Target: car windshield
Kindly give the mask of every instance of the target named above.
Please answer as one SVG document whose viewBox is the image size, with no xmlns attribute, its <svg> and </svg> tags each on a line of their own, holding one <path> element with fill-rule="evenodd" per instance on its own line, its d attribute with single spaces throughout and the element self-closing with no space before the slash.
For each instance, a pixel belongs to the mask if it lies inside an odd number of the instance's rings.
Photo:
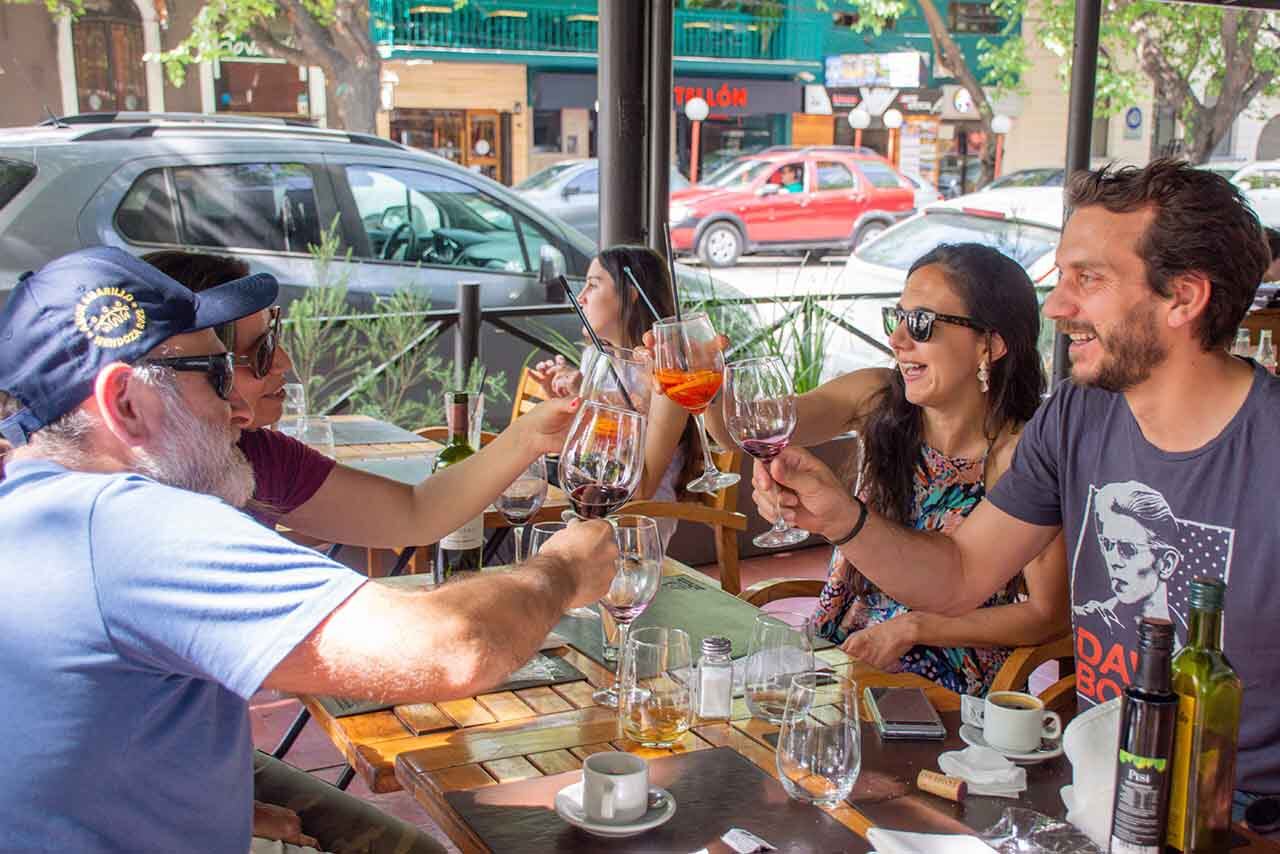
<svg viewBox="0 0 1280 854">
<path fill-rule="evenodd" d="M 987 189 L 996 189 L 1004 187 L 1045 186 L 1062 186 L 1063 171 L 1056 169 L 1034 169 L 1015 172 L 999 179 L 990 184 Z"/>
<path fill-rule="evenodd" d="M 555 182 L 559 175 L 579 164 L 570 162 L 552 165 L 540 171 L 514 187 L 518 191 L 529 191 L 545 189 Z"/>
<path fill-rule="evenodd" d="M 994 218 L 975 216 L 953 211 L 937 211 L 913 218 L 856 251 L 856 257 L 868 263 L 904 270 L 909 269 L 913 262 L 942 243 L 977 242 L 997 249 L 1018 261 L 1024 268 L 1028 268 L 1047 253 L 1053 251 L 1059 241 L 1059 232 L 1053 228 Z"/>
<path fill-rule="evenodd" d="M 750 160 L 741 160 L 729 163 L 701 182 L 702 185 L 725 189 L 745 186 L 753 182 L 766 171 L 773 168 L 774 164 L 770 161 Z"/>
</svg>

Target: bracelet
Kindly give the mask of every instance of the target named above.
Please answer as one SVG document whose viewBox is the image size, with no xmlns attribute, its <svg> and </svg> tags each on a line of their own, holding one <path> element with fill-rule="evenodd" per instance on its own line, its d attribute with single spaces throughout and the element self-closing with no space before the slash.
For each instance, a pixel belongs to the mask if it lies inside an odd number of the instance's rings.
<svg viewBox="0 0 1280 854">
<path fill-rule="evenodd" d="M 841 546 L 851 541 L 861 530 L 865 523 L 868 516 L 868 511 L 864 502 L 855 496 L 853 496 L 859 507 L 859 515 L 850 532 L 842 538 L 837 540 L 833 540 L 823 537 L 830 545 L 837 547 Z"/>
</svg>

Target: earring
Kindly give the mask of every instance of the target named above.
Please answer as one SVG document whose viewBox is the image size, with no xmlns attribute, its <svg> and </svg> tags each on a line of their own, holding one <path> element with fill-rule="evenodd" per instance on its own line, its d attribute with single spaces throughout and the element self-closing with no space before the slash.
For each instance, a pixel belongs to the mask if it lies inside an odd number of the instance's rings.
<svg viewBox="0 0 1280 854">
<path fill-rule="evenodd" d="M 978 382 L 981 390 L 984 394 L 989 392 L 989 385 L 990 373 L 987 361 L 983 360 L 980 364 L 977 373 Z"/>
</svg>

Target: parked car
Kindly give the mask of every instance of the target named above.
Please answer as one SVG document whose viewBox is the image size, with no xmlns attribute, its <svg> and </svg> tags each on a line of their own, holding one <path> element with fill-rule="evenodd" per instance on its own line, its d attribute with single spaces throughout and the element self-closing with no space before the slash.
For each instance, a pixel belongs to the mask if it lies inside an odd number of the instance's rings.
<svg viewBox="0 0 1280 854">
<path fill-rule="evenodd" d="M 917 174 L 908 172 L 901 173 L 914 188 L 914 209 L 921 210 L 932 203 L 942 199 L 941 194 L 934 185 Z"/>
<path fill-rule="evenodd" d="M 951 199 L 977 190 L 982 177 L 982 166 L 980 156 L 968 155 L 963 158 L 956 154 L 946 154 L 939 159 L 939 175 L 937 183 L 939 191 L 944 199 Z"/>
<path fill-rule="evenodd" d="M 853 301 L 845 316 L 855 327 L 888 349 L 880 314 L 882 306 L 895 304 L 906 280 L 907 271 L 914 261 L 941 243 L 976 242 L 993 246 L 1021 263 L 1037 286 L 1051 285 L 1055 280 L 1055 250 L 1060 238 L 1063 213 L 1063 189 L 1051 187 L 1027 187 L 983 191 L 935 204 L 884 232 L 875 242 L 857 248 L 848 258 L 840 282 L 839 292 L 863 295 Z M 892 359 L 885 351 L 851 335 L 827 349 L 837 372 L 842 373 L 865 367 L 891 365 Z M 1042 322 L 1041 346 L 1048 356 L 1052 347 L 1052 324 Z"/>
<path fill-rule="evenodd" d="M 1036 187 L 1040 186 L 1057 187 L 1063 186 L 1065 170 L 1061 168 L 1044 167 L 1019 170 L 1009 173 L 994 180 L 983 189 L 990 190 L 1017 187 Z"/>
<path fill-rule="evenodd" d="M 574 227 L 597 245 L 599 241 L 599 165 L 596 157 L 591 159 L 562 161 L 545 168 L 514 187 L 515 192 L 536 208 Z M 674 192 L 692 186 L 685 177 L 672 168 L 670 175 L 670 190 Z"/>
<path fill-rule="evenodd" d="M 693 187 L 672 194 L 670 212 L 673 248 L 680 253 L 695 253 L 713 267 L 733 266 L 741 255 L 756 252 L 819 249 L 849 249 L 873 237 L 914 210 L 914 186 L 887 161 L 877 155 L 836 146 L 830 147 L 776 147 L 734 160 Z"/>
<path fill-rule="evenodd" d="M 1280 228 L 1280 160 L 1268 161 L 1219 163 L 1210 162 L 1201 167 L 1222 175 L 1240 188 L 1263 223 L 1272 227 Z"/>
</svg>

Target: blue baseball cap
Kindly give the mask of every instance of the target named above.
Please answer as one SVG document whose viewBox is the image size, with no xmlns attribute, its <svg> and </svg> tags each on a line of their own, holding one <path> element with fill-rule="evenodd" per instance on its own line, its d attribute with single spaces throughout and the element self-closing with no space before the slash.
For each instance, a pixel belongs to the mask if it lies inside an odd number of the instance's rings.
<svg viewBox="0 0 1280 854">
<path fill-rule="evenodd" d="M 271 274 L 251 275 L 196 294 L 151 265 L 118 248 L 96 247 L 66 254 L 33 273 L 25 273 L 0 311 L 0 390 L 19 400 L 25 408 L 0 422 L 0 435 L 16 447 L 25 444 L 32 434 L 74 409 L 91 395 L 99 370 L 114 362 L 134 364 L 172 336 L 226 324 L 271 306 L 277 298 L 278 284 Z"/>
</svg>

